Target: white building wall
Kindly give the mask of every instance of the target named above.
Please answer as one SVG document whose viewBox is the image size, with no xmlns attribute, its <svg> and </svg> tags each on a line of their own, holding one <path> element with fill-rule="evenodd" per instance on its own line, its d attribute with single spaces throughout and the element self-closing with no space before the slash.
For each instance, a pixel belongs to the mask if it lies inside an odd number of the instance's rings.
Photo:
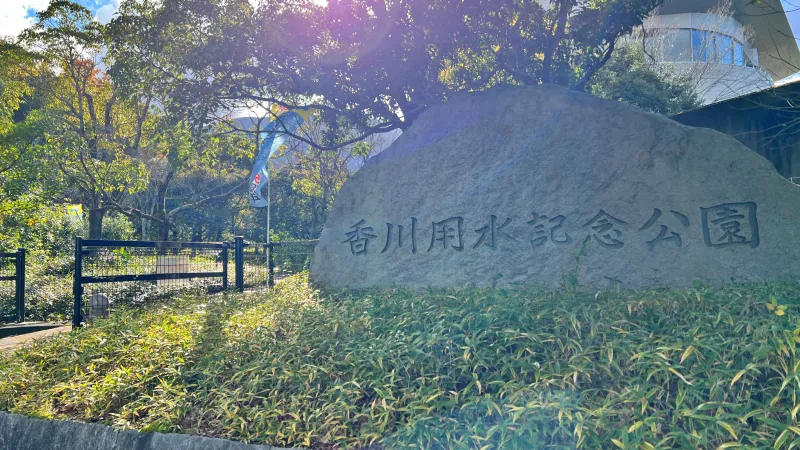
<svg viewBox="0 0 800 450">
<path fill-rule="evenodd" d="M 648 53 L 662 66 L 670 68 L 675 74 L 689 76 L 703 104 L 708 104 L 743 95 L 768 88 L 774 84 L 770 74 L 758 67 L 758 51 L 751 45 L 748 29 L 730 16 L 708 13 L 679 13 L 681 14 L 658 15 L 652 16 L 645 21 L 643 26 L 648 38 Z M 702 45 L 709 48 L 715 56 L 706 60 L 697 60 L 695 39 L 691 39 L 691 32 L 685 30 L 696 30 L 713 33 L 717 36 L 726 36 L 741 44 L 746 65 L 724 62 L 714 53 L 714 41 Z M 687 33 L 690 37 L 691 51 L 681 52 Z M 676 47 L 676 42 L 682 42 L 680 48 Z M 679 41 L 677 37 L 679 32 L 683 33 Z M 677 51 L 682 57 L 674 57 Z"/>
<path fill-rule="evenodd" d="M 694 75 L 695 90 L 704 105 L 713 103 L 767 89 L 773 86 L 772 78 L 763 70 L 749 67 L 718 64 L 707 64 L 703 69 L 702 76 L 697 76 L 697 66 L 692 63 L 662 63 L 673 68 L 673 73 L 680 74 Z"/>
</svg>

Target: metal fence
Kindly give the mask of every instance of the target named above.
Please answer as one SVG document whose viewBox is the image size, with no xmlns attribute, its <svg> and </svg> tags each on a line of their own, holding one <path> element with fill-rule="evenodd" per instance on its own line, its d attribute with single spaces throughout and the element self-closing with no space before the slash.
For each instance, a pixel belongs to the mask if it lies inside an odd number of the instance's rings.
<svg viewBox="0 0 800 450">
<path fill-rule="evenodd" d="M 188 290 L 222 291 L 228 288 L 228 243 L 165 242 L 85 240 L 79 237 L 76 241 L 75 256 L 73 326 L 80 326 L 99 317 L 105 317 L 116 307 L 121 305 L 138 306 Z"/>
<path fill-rule="evenodd" d="M 207 292 L 220 292 L 229 288 L 229 265 L 233 263 L 234 285 L 238 291 L 253 291 L 267 289 L 286 276 L 309 269 L 316 241 L 249 243 L 239 236 L 231 243 L 166 242 L 86 240 L 79 237 L 76 241 L 75 253 L 73 326 L 78 327 L 99 317 L 105 317 L 118 306 L 139 306 L 172 296 L 181 291 L 201 289 Z"/>
<path fill-rule="evenodd" d="M 235 277 L 235 285 L 238 290 L 256 290 L 268 288 L 274 285 L 277 280 L 309 269 L 315 246 L 318 240 L 304 241 L 261 243 L 246 242 L 243 238 L 237 237 L 234 242 Z"/>
<path fill-rule="evenodd" d="M 0 252 L 0 321 L 5 322 L 23 322 L 25 318 L 25 262 L 26 250 L 21 248 L 14 252 Z"/>
</svg>

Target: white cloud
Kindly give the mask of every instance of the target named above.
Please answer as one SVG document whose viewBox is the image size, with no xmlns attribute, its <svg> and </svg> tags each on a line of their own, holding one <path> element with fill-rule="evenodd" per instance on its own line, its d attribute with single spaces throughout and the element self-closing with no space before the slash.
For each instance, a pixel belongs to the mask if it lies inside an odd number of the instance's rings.
<svg viewBox="0 0 800 450">
<path fill-rule="evenodd" d="M 40 11 L 46 8 L 50 0 L 4 0 L 0 13 L 0 36 L 11 37 L 15 37 L 23 30 L 33 24 L 35 17 L 27 17 L 30 9 Z"/>
<path fill-rule="evenodd" d="M 118 12 L 120 4 L 120 0 L 111 0 L 111 2 L 102 6 L 97 9 L 95 18 L 100 22 L 104 24 L 110 22 L 113 18 L 114 14 Z"/>
</svg>

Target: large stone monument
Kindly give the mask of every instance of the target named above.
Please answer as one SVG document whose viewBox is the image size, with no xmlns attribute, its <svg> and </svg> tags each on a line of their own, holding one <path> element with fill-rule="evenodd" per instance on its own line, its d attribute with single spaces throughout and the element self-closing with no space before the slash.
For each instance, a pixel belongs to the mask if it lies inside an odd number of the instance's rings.
<svg viewBox="0 0 800 450">
<path fill-rule="evenodd" d="M 691 128 L 626 105 L 551 86 L 496 88 L 482 93 L 464 94 L 428 110 L 387 150 L 369 160 L 341 189 L 325 226 L 311 266 L 311 279 L 322 286 L 357 288 L 395 285 L 412 287 L 481 285 L 557 287 L 570 282 L 589 288 L 671 286 L 689 286 L 696 280 L 712 284 L 800 278 L 800 187 L 779 176 L 768 161 L 728 136 L 711 130 Z"/>
</svg>

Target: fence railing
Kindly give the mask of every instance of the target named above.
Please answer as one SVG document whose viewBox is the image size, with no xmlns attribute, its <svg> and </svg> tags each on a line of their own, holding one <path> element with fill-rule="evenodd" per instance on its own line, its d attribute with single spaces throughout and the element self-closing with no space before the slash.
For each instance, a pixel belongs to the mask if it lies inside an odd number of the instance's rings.
<svg viewBox="0 0 800 450">
<path fill-rule="evenodd" d="M 235 288 L 240 291 L 267 288 L 274 286 L 275 281 L 290 275 L 309 269 L 314 250 L 317 240 L 267 243 L 247 242 L 240 236 L 234 239 L 235 281 Z"/>
<path fill-rule="evenodd" d="M 85 240 L 79 237 L 76 241 L 75 253 L 73 326 L 77 327 L 86 321 L 107 316 L 111 306 L 121 304 L 143 304 L 161 297 L 173 295 L 176 291 L 202 288 L 210 291 L 228 289 L 228 243 L 121 241 L 99 240 Z"/>
<path fill-rule="evenodd" d="M 0 252 L 0 284 L 13 283 L 13 288 L 9 286 L 4 286 L 0 287 L 0 299 L 2 302 L 0 313 L 0 321 L 5 322 L 23 322 L 25 318 L 25 264 L 26 250 L 21 248 L 14 252 Z M 11 306 L 9 300 L 13 300 L 13 309 Z"/>
<path fill-rule="evenodd" d="M 75 252 L 73 326 L 78 327 L 99 317 L 105 317 L 115 305 L 125 304 L 134 306 L 173 295 L 179 290 L 203 288 L 212 291 L 228 290 L 229 262 L 229 250 L 233 248 L 234 285 L 238 291 L 268 289 L 284 276 L 308 270 L 317 241 L 248 243 L 241 237 L 236 237 L 233 243 L 165 242 L 95 240 L 85 240 L 79 237 L 76 241 Z"/>
</svg>

